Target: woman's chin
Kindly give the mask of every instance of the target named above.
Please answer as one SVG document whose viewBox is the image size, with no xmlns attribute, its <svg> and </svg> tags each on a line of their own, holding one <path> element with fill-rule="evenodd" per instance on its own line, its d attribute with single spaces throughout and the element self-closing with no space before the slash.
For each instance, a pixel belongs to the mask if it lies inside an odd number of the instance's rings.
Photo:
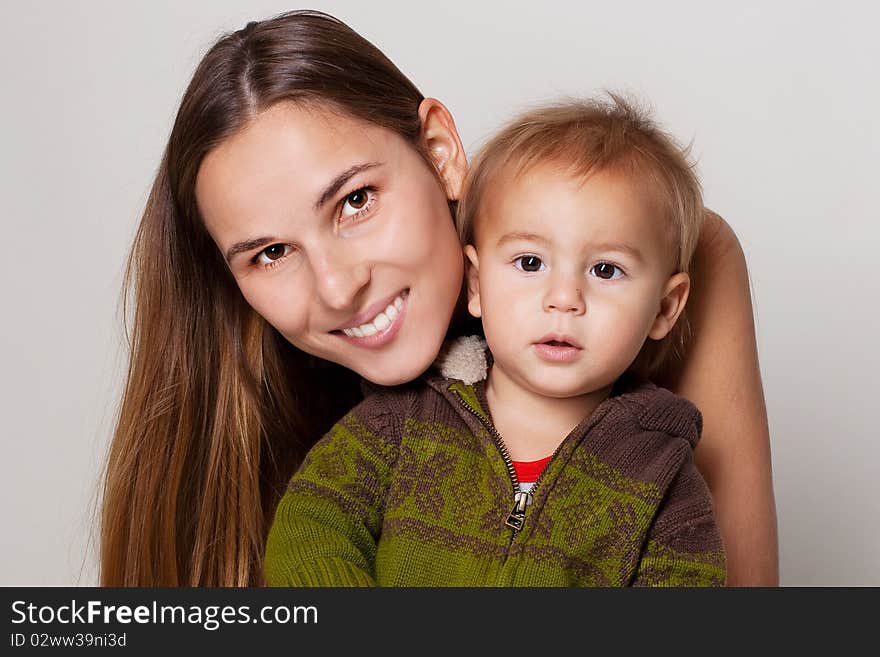
<svg viewBox="0 0 880 657">
<path fill-rule="evenodd" d="M 407 383 L 415 379 L 428 369 L 436 358 L 440 348 L 440 343 L 434 349 L 432 343 L 410 344 L 400 345 L 401 349 L 397 349 L 392 352 L 386 352 L 382 358 L 371 359 L 367 362 L 352 364 L 351 368 L 367 380 L 375 384 L 383 386 L 393 386 Z"/>
<path fill-rule="evenodd" d="M 431 364 L 432 360 L 428 360 L 422 364 L 410 360 L 405 363 L 391 363 L 385 364 L 381 367 L 372 367 L 355 370 L 365 379 L 375 384 L 383 386 L 393 386 L 403 384 L 411 381 L 415 379 L 425 371 Z"/>
</svg>

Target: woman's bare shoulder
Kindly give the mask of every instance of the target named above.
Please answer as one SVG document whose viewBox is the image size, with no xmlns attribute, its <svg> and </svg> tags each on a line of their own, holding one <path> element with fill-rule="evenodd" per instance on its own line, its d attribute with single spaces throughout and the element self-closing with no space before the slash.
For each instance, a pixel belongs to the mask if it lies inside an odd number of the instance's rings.
<svg viewBox="0 0 880 657">
<path fill-rule="evenodd" d="M 697 248 L 700 255 L 704 256 L 708 253 L 715 256 L 707 261 L 712 262 L 716 257 L 733 258 L 745 258 L 739 238 L 729 223 L 719 214 L 706 207 L 704 213 L 704 220 L 701 229 Z"/>
</svg>

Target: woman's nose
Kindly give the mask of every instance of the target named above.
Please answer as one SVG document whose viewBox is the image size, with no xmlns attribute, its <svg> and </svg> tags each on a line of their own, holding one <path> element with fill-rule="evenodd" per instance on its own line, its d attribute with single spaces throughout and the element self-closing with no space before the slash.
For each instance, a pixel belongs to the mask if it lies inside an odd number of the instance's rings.
<svg viewBox="0 0 880 657">
<path fill-rule="evenodd" d="M 567 312 L 582 316 L 586 311 L 584 294 L 585 282 L 582 275 L 557 273 L 549 277 L 549 287 L 545 295 L 543 304 L 545 312 Z"/>
<path fill-rule="evenodd" d="M 315 277 L 315 285 L 318 296 L 329 308 L 336 310 L 344 310 L 350 308 L 355 302 L 360 292 L 366 287 L 370 280 L 370 268 L 368 264 L 362 261 L 350 261 L 339 254 L 326 254 L 314 259 L 312 264 Z"/>
</svg>

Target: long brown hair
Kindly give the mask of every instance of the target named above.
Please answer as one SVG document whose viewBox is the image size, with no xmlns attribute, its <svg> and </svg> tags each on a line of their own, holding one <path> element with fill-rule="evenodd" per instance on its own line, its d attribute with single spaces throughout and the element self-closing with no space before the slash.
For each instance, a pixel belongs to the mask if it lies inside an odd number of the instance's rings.
<svg viewBox="0 0 880 657">
<path fill-rule="evenodd" d="M 250 586 L 262 584 L 262 556 L 269 523 L 288 479 L 311 444 L 359 398 L 358 377 L 348 370 L 313 358 L 295 349 L 246 304 L 222 257 L 199 218 L 193 187 L 202 158 L 214 147 L 244 127 L 253 115 L 282 100 L 323 104 L 398 133 L 422 154 L 418 109 L 423 95 L 378 49 L 339 20 L 315 11 L 296 11 L 249 25 L 218 40 L 202 59 L 184 96 L 129 256 L 123 305 L 126 316 L 132 302 L 128 374 L 106 468 L 101 525 L 101 584 L 107 586 Z"/>
</svg>

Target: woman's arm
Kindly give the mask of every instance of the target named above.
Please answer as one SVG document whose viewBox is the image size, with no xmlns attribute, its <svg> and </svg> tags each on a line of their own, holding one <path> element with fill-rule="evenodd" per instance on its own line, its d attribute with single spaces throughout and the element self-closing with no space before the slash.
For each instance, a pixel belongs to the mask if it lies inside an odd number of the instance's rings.
<svg viewBox="0 0 880 657">
<path fill-rule="evenodd" d="M 769 431 L 758 358 L 748 273 L 743 252 L 735 233 L 720 216 L 708 211 L 692 264 L 692 287 L 687 309 L 692 331 L 683 361 L 665 369 L 658 378 L 660 383 L 693 402 L 704 415 L 703 435 L 695 453 L 697 464 L 712 493 L 718 524 L 727 550 L 728 586 L 778 586 L 778 552 L 776 515 L 772 479 Z"/>
</svg>

